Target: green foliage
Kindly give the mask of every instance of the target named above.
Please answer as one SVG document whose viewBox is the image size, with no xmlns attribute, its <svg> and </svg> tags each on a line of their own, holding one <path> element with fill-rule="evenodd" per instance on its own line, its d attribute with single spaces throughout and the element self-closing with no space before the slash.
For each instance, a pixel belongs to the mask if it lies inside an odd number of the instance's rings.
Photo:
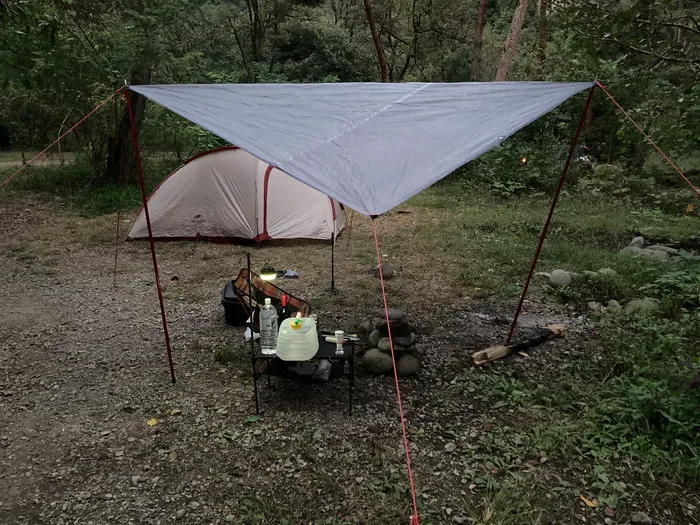
<svg viewBox="0 0 700 525">
<path fill-rule="evenodd" d="M 498 467 L 505 468 L 517 465 L 517 458 L 532 456 L 540 451 L 569 457 L 574 452 L 597 462 L 592 486 L 600 490 L 600 500 L 612 507 L 625 495 L 625 488 L 612 480 L 605 469 L 621 459 L 630 458 L 658 473 L 687 480 L 700 478 L 700 457 L 697 453 L 700 418 L 697 408 L 700 397 L 699 389 L 686 389 L 686 385 L 700 369 L 700 357 L 697 343 L 700 339 L 700 309 L 686 310 L 677 320 L 641 314 L 628 316 L 612 313 L 607 315 L 599 329 L 606 357 L 599 365 L 582 363 L 583 370 L 564 369 L 560 376 L 544 385 L 511 373 L 482 372 L 464 379 L 471 389 L 485 393 L 491 398 L 494 408 L 510 407 L 531 412 L 538 423 L 531 429 L 520 432 L 495 433 L 483 438 L 484 459 L 497 450 L 501 450 Z M 667 274 L 656 281 L 678 280 L 673 275 Z"/>
<path fill-rule="evenodd" d="M 700 264 L 690 265 L 688 269 L 682 269 L 665 273 L 655 280 L 652 284 L 641 286 L 640 291 L 663 300 L 667 309 L 671 312 L 677 314 L 685 310 L 690 310 L 700 308 Z"/>
<path fill-rule="evenodd" d="M 58 197 L 82 214 L 89 215 L 98 215 L 136 209 L 141 205 L 142 199 L 139 186 L 127 185 L 103 184 L 96 176 L 90 163 L 83 157 L 78 156 L 75 161 L 61 165 L 31 166 L 23 173 L 15 178 L 8 186 L 11 191 L 28 192 Z M 146 189 L 148 194 L 178 163 L 170 158 L 153 156 L 144 162 Z M 11 171 L 0 170 L 0 179 L 10 175 Z"/>
</svg>

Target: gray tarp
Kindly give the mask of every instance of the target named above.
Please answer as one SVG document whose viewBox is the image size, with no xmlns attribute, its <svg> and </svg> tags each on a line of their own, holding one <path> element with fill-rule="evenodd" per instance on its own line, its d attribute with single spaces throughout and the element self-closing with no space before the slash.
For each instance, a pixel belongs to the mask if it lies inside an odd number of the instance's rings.
<svg viewBox="0 0 700 525">
<path fill-rule="evenodd" d="M 167 108 L 329 196 L 365 215 L 380 215 L 444 177 L 462 165 L 499 144 L 506 138 L 579 92 L 591 87 L 593 83 L 496 82 L 492 83 L 419 83 L 243 84 L 130 86 L 132 90 Z"/>
</svg>

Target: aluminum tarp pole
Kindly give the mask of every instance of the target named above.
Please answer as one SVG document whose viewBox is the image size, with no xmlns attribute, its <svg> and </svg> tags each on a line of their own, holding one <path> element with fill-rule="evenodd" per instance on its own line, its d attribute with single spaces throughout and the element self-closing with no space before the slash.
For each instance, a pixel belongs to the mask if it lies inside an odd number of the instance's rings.
<svg viewBox="0 0 700 525">
<path fill-rule="evenodd" d="M 523 287 L 507 337 L 506 344 L 508 344 L 513 336 L 522 307 L 525 298 L 545 239 L 562 189 L 566 178 L 573 154 L 591 102 L 596 86 L 590 87 L 590 89 L 573 138 L 571 143 L 566 161 L 558 184 L 556 188 L 548 214 L 545 222 L 540 233 L 536 250 L 530 265 L 529 272 L 525 283 Z"/>
<path fill-rule="evenodd" d="M 148 233 L 154 273 L 160 308 L 164 336 L 172 384 L 176 381 L 165 309 L 160 279 L 150 218 L 144 178 L 139 148 L 136 128 L 130 94 L 125 91 L 124 96 L 126 100 L 130 123 L 132 140 L 138 173 L 143 206 L 145 215 Z"/>
</svg>

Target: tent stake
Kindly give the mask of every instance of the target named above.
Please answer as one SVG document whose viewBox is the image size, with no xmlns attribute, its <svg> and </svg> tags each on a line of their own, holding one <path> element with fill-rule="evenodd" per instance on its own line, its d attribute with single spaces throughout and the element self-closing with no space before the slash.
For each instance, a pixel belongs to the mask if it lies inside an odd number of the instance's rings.
<svg viewBox="0 0 700 525">
<path fill-rule="evenodd" d="M 159 278 L 159 273 L 149 212 L 143 172 L 138 142 L 137 133 L 130 94 L 127 90 L 123 92 L 125 98 L 130 122 L 132 140 L 136 162 L 144 211 L 147 225 L 154 273 L 159 302 L 163 329 L 172 384 L 176 382 L 166 315 L 161 285 Z"/>
<path fill-rule="evenodd" d="M 536 250 L 530 265 L 528 276 L 522 290 L 506 340 L 506 344 L 510 343 L 512 337 L 515 330 L 522 307 L 525 298 L 545 239 L 562 189 L 567 175 L 570 164 L 578 139 L 579 135 L 585 121 L 589 106 L 596 87 L 594 84 L 590 89 L 569 149 L 568 155 L 558 184 L 555 191 L 547 217 L 540 233 Z"/>
</svg>

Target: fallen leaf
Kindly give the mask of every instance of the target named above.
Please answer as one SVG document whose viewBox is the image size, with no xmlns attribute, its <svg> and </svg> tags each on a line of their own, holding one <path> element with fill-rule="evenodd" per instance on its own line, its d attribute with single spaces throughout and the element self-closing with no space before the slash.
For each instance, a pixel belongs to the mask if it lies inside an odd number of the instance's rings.
<svg viewBox="0 0 700 525">
<path fill-rule="evenodd" d="M 687 213 L 691 213 L 695 210 L 695 206 L 692 204 L 688 204 L 687 207 Z"/>
<path fill-rule="evenodd" d="M 580 494 L 580 498 L 588 507 L 592 508 L 596 508 L 598 507 L 598 503 L 596 501 L 592 501 L 586 498 L 585 496 L 581 495 Z"/>
<path fill-rule="evenodd" d="M 257 422 L 260 418 L 260 416 L 254 415 L 250 416 L 248 416 L 245 420 L 246 423 L 253 423 Z"/>
<path fill-rule="evenodd" d="M 613 517 L 616 515 L 616 511 L 613 509 L 609 507 L 606 507 L 604 512 L 607 517 Z"/>
<path fill-rule="evenodd" d="M 154 418 L 147 421 L 147 425 L 151 427 L 155 426 L 158 422 L 157 419 Z"/>
<path fill-rule="evenodd" d="M 170 415 L 172 416 L 177 415 L 182 413 L 182 410 L 178 409 L 174 409 L 170 411 Z"/>
</svg>

